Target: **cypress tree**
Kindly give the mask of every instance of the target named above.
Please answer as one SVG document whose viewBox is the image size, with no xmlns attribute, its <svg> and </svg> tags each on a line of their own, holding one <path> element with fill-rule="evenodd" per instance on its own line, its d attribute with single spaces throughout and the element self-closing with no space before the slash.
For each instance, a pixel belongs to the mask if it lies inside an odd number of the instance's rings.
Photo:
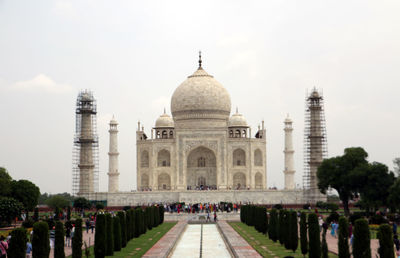
<svg viewBox="0 0 400 258">
<path fill-rule="evenodd" d="M 50 252 L 49 237 L 49 228 L 47 223 L 45 222 L 36 222 L 33 226 L 32 253 L 32 257 L 35 258 L 39 258 L 48 257 Z M 24 248 L 26 247 L 25 245 Z"/>
<path fill-rule="evenodd" d="M 328 258 L 328 246 L 326 240 L 326 230 L 324 227 L 322 237 L 321 250 L 321 254 L 322 258 Z M 341 257 L 340 255 L 339 257 Z"/>
<path fill-rule="evenodd" d="M 11 238 L 9 243 L 8 248 L 7 256 L 10 258 L 25 258 L 26 256 L 27 230 L 23 227 L 22 227 L 14 229 L 11 233 Z"/>
<path fill-rule="evenodd" d="M 137 237 L 135 236 L 136 218 L 136 213 L 134 209 L 131 209 L 131 235 L 132 238 Z"/>
<path fill-rule="evenodd" d="M 95 238 L 94 252 L 95 258 L 104 258 L 105 256 L 106 242 L 106 224 L 105 215 L 103 214 L 98 214 L 96 219 Z"/>
<path fill-rule="evenodd" d="M 125 214 L 126 222 L 126 229 L 125 227 L 126 235 L 126 242 L 129 242 L 131 239 L 131 218 L 132 220 L 130 210 L 127 210 Z"/>
<path fill-rule="evenodd" d="M 278 217 L 277 210 L 273 208 L 270 213 L 270 221 L 268 229 L 268 234 L 270 239 L 275 242 L 278 240 Z"/>
<path fill-rule="evenodd" d="M 120 220 L 118 216 L 114 216 L 112 220 L 113 222 L 113 226 L 114 242 L 114 251 L 120 251 L 121 249 L 121 229 Z"/>
<path fill-rule="evenodd" d="M 121 236 L 121 246 L 122 248 L 126 247 L 127 238 L 126 235 L 126 226 L 125 213 L 123 211 L 119 211 L 117 214 L 120 220 Z"/>
<path fill-rule="evenodd" d="M 71 208 L 69 205 L 67 208 L 67 220 L 68 222 L 71 218 Z"/>
<path fill-rule="evenodd" d="M 34 214 L 33 218 L 36 223 L 39 219 L 39 209 L 36 207 L 34 210 Z"/>
<path fill-rule="evenodd" d="M 266 209 L 265 207 L 260 207 L 260 212 L 261 228 L 261 233 L 266 234 L 267 232 L 268 219 Z"/>
<path fill-rule="evenodd" d="M 394 258 L 393 244 L 393 240 L 392 229 L 388 224 L 381 224 L 379 228 L 378 235 L 379 241 L 379 245 L 378 252 L 380 257 L 390 258 Z"/>
<path fill-rule="evenodd" d="M 297 214 L 295 211 L 291 211 L 290 214 L 289 218 L 290 224 L 290 248 L 294 253 L 297 249 L 298 245 L 298 227 L 297 218 Z"/>
<path fill-rule="evenodd" d="M 58 221 L 56 222 L 55 231 L 55 241 L 54 258 L 65 258 L 64 247 L 64 226 L 62 222 Z"/>
<path fill-rule="evenodd" d="M 106 256 L 112 256 L 114 251 L 114 246 L 113 231 L 113 227 L 112 218 L 110 213 L 108 213 L 105 215 L 106 221 Z"/>
<path fill-rule="evenodd" d="M 338 239 L 338 253 L 339 257 L 344 258 L 350 258 L 349 246 L 348 241 L 349 232 L 349 228 L 347 220 L 345 217 L 340 217 L 339 220 Z"/>
<path fill-rule="evenodd" d="M 82 256 L 82 219 L 76 219 L 75 224 L 75 230 L 74 235 L 72 239 L 72 258 L 81 258 Z"/>
<path fill-rule="evenodd" d="M 290 212 L 286 210 L 285 209 L 284 216 L 284 230 L 285 234 L 284 241 L 284 245 L 286 249 L 291 249 L 291 231 L 290 216 Z"/>
<path fill-rule="evenodd" d="M 355 222 L 354 228 L 353 251 L 353 257 L 356 258 L 370 258 L 371 256 L 370 241 L 370 235 L 368 223 L 365 219 L 357 219 Z"/>
<path fill-rule="evenodd" d="M 286 212 L 282 209 L 280 210 L 279 211 L 279 215 L 278 232 L 278 238 L 281 245 L 285 244 L 284 243 L 285 232 L 284 223 L 284 212 Z"/>
<path fill-rule="evenodd" d="M 145 214 L 143 210 L 141 209 L 143 208 L 139 208 L 139 223 L 140 221 L 141 234 L 145 234 L 147 230 L 146 220 L 144 216 Z"/>
<path fill-rule="evenodd" d="M 150 231 L 151 230 L 153 225 L 152 224 L 153 221 L 151 220 L 153 220 L 152 211 L 151 207 L 146 207 L 145 212 L 145 214 L 147 221 L 146 220 L 147 227 Z"/>
<path fill-rule="evenodd" d="M 160 225 L 160 216 L 159 207 L 157 206 L 154 207 L 155 216 L 155 220 L 156 226 Z"/>
<path fill-rule="evenodd" d="M 306 213 L 302 212 L 300 218 L 300 236 L 301 252 L 303 255 L 304 256 L 307 254 L 308 250 L 308 245 L 307 232 L 307 228 Z"/>
<path fill-rule="evenodd" d="M 141 227 L 140 220 L 139 209 L 135 209 L 134 211 L 135 221 L 134 220 L 135 226 L 135 231 L 134 233 L 135 237 L 139 237 L 141 233 L 141 230 L 140 225 Z"/>
<path fill-rule="evenodd" d="M 162 224 L 164 221 L 164 211 L 165 213 L 164 207 L 165 206 L 161 205 L 159 207 L 160 219 L 160 223 L 158 224 Z"/>
<path fill-rule="evenodd" d="M 309 257 L 312 258 L 320 258 L 321 256 L 321 251 L 320 234 L 319 227 L 318 218 L 317 214 L 313 213 L 312 213 L 308 215 L 308 227 L 309 247 Z"/>
</svg>

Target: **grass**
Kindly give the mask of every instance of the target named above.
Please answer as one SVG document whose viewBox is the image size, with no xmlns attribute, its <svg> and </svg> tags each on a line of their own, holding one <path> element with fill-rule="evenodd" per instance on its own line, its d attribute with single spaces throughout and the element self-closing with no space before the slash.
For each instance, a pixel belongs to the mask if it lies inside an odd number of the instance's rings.
<svg viewBox="0 0 400 258">
<path fill-rule="evenodd" d="M 114 253 L 113 257 L 140 257 L 144 255 L 154 244 L 158 242 L 158 240 L 174 226 L 178 222 L 166 222 L 153 229 L 148 231 L 144 234 L 137 238 L 131 239 L 127 244 L 127 246 L 120 251 Z M 94 257 L 94 247 L 92 246 L 89 248 L 90 252 L 90 257 Z M 83 249 L 83 256 L 81 257 L 86 257 Z"/>
<path fill-rule="evenodd" d="M 298 248 L 295 252 L 285 249 L 284 246 L 280 245 L 279 242 L 275 243 L 264 235 L 256 231 L 254 227 L 247 226 L 246 224 L 239 222 L 229 222 L 233 229 L 239 233 L 258 253 L 264 257 L 282 257 L 291 256 L 299 258 L 302 258 L 303 256 L 300 249 L 300 242 Z M 338 256 L 329 252 L 329 257 L 335 258 Z"/>
</svg>

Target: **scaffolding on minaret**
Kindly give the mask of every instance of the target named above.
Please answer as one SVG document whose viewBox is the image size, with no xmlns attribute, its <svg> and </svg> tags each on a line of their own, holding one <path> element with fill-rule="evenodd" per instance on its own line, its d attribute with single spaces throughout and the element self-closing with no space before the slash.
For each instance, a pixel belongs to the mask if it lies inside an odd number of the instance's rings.
<svg viewBox="0 0 400 258">
<path fill-rule="evenodd" d="M 76 102 L 76 107 L 75 111 L 76 117 L 75 131 L 73 143 L 73 153 L 72 176 L 72 195 L 83 195 L 99 191 L 99 142 L 97 132 L 97 121 L 96 117 L 97 113 L 97 104 L 92 92 L 88 90 L 84 90 L 79 92 Z"/>
<path fill-rule="evenodd" d="M 303 189 L 308 191 L 310 194 L 310 199 L 313 199 L 319 192 L 318 188 L 317 171 L 318 168 L 324 159 L 328 157 L 328 152 L 326 126 L 324 110 L 324 100 L 322 92 L 314 88 L 310 94 L 306 93 L 305 106 L 305 115 L 304 138 L 304 162 L 303 185 Z"/>
</svg>

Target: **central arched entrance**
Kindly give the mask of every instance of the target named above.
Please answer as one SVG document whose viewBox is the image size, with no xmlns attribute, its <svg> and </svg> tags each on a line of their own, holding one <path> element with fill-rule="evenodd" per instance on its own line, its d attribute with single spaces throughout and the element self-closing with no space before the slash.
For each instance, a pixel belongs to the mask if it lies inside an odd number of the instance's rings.
<svg viewBox="0 0 400 258">
<path fill-rule="evenodd" d="M 213 151 L 205 147 L 198 147 L 190 152 L 187 159 L 187 186 L 189 190 L 196 190 L 216 189 L 217 185 L 216 166 L 216 157 Z"/>
</svg>

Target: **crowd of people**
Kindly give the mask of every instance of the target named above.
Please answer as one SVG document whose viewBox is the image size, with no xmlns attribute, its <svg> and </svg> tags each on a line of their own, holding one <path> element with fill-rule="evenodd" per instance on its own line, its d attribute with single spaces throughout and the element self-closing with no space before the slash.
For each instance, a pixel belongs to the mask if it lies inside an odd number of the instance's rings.
<svg viewBox="0 0 400 258">
<path fill-rule="evenodd" d="M 226 212 L 238 212 L 240 208 L 240 205 L 236 203 L 197 203 L 193 204 L 177 203 L 172 203 L 170 204 L 164 204 L 164 208 L 166 212 L 173 213 L 175 212 L 179 214 L 180 213 L 193 213 Z"/>
</svg>

